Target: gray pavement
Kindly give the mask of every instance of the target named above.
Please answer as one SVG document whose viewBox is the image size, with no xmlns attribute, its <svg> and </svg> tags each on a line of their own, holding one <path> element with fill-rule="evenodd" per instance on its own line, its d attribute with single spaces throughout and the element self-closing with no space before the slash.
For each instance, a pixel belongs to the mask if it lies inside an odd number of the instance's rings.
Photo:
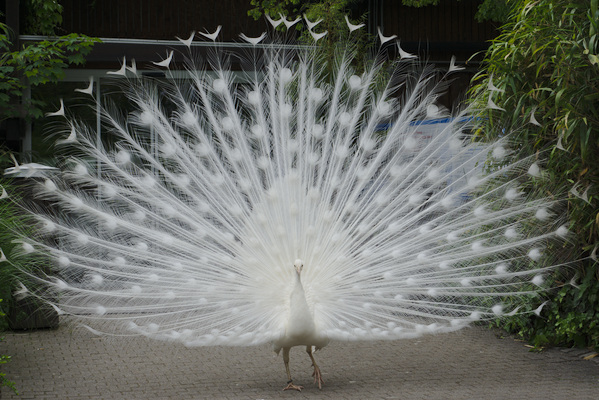
<svg viewBox="0 0 599 400">
<path fill-rule="evenodd" d="M 310 361 L 302 348 L 294 348 L 291 352 L 291 365 L 294 382 L 306 386 L 303 392 L 281 392 L 286 380 L 282 358 L 274 356 L 269 346 L 245 348 L 186 348 L 181 345 L 151 341 L 144 338 L 126 340 L 94 336 L 87 331 L 62 325 L 58 330 L 46 330 L 23 333 L 4 333 L 4 340 L 0 345 L 0 354 L 12 354 L 12 361 L 2 366 L 2 371 L 16 383 L 21 396 L 15 396 L 7 387 L 1 390 L 1 399 L 303 399 L 307 398 L 348 399 L 599 399 L 599 360 L 583 360 L 585 350 L 550 349 L 540 353 L 532 352 L 522 343 L 510 338 L 498 338 L 498 332 L 476 327 L 454 333 L 393 342 L 333 343 L 315 354 L 323 373 L 325 384 L 320 392 L 312 383 Z"/>
</svg>

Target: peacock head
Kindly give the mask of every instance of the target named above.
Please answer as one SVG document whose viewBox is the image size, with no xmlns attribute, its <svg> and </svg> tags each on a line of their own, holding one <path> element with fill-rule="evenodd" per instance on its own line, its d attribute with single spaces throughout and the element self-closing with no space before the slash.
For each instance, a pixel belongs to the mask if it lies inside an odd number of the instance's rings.
<svg viewBox="0 0 599 400">
<path fill-rule="evenodd" d="M 300 275 L 303 268 L 303 261 L 300 259 L 296 259 L 294 263 L 294 266 L 298 274 L 299 275 Z"/>
</svg>

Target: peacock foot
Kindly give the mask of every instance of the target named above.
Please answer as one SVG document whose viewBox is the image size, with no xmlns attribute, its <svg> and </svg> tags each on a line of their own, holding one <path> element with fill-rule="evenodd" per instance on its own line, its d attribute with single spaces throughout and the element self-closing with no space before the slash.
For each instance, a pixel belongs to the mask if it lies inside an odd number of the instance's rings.
<svg viewBox="0 0 599 400">
<path fill-rule="evenodd" d="M 319 389 L 322 389 L 322 384 L 324 384 L 319 367 L 315 365 L 314 368 L 314 372 L 312 375 L 314 378 L 314 382 L 315 386 L 317 384 Z"/>
<path fill-rule="evenodd" d="M 283 390 L 283 391 L 290 390 L 294 390 L 301 391 L 303 388 L 303 386 L 294 385 L 291 380 L 290 380 L 287 385 Z"/>
</svg>

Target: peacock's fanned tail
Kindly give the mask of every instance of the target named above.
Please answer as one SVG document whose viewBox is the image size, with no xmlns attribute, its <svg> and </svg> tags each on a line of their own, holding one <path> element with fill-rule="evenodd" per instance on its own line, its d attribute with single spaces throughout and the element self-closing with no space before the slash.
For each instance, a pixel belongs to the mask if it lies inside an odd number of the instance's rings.
<svg viewBox="0 0 599 400">
<path fill-rule="evenodd" d="M 555 267 L 546 263 L 546 244 L 566 236 L 554 199 L 529 196 L 527 188 L 539 169 L 532 159 L 510 160 L 509 136 L 492 143 L 471 142 L 472 109 L 439 121 L 437 99 L 444 84 L 437 80 L 438 71 L 426 66 L 416 72 L 403 61 L 392 69 L 386 64 L 372 65 L 358 75 L 347 57 L 326 67 L 322 60 L 300 50 L 292 55 L 273 49 L 258 68 L 239 74 L 217 66 L 213 71 L 190 68 L 185 79 L 168 72 L 166 81 L 155 81 L 130 74 L 121 80 L 133 111 L 125 112 L 105 103 L 102 109 L 102 141 L 96 140 L 96 129 L 69 117 L 65 137 L 58 142 L 69 151 L 60 179 L 47 179 L 36 189 L 36 198 L 52 205 L 47 212 L 35 212 L 41 228 L 39 237 L 24 240 L 23 251 L 51 255 L 54 272 L 37 278 L 46 284 L 30 290 L 33 296 L 44 296 L 62 313 L 74 315 L 93 330 L 114 334 L 137 334 L 194 345 L 252 345 L 275 340 L 283 335 L 295 276 L 293 261 L 303 259 L 302 283 L 318 331 L 331 339 L 351 340 L 394 339 L 459 329 L 475 321 L 518 311 L 505 298 L 538 292 Z"/>
</svg>

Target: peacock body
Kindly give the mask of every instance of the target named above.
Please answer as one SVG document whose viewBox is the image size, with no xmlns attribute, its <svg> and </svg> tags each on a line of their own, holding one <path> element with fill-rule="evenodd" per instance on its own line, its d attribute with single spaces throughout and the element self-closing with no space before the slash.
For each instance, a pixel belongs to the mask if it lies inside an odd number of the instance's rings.
<svg viewBox="0 0 599 400">
<path fill-rule="evenodd" d="M 120 81 L 134 110 L 123 114 L 114 106 L 103 104 L 102 125 L 109 138 L 99 142 L 94 129 L 67 114 L 65 134 L 57 143 L 69 150 L 60 178 L 47 178 L 36 188 L 36 198 L 53 204 L 50 210 L 34 212 L 41 228 L 39 237 L 23 239 L 22 251 L 47 253 L 54 260 L 54 273 L 34 278 L 46 285 L 28 289 L 30 295 L 46 298 L 61 313 L 74 315 L 93 331 L 117 335 L 140 335 L 196 346 L 272 344 L 277 353 L 283 348 L 286 366 L 290 347 L 305 345 L 309 354 L 333 340 L 389 340 L 457 330 L 477 321 L 519 311 L 505 299 L 539 291 L 553 266 L 545 264 L 545 245 L 568 234 L 555 210 L 557 200 L 528 195 L 529 182 L 540 177 L 538 165 L 530 158 L 510 159 L 509 135 L 489 144 L 471 141 L 472 109 L 451 116 L 440 114 L 437 99 L 444 84 L 436 79 L 439 71 L 427 66 L 414 71 L 404 59 L 392 68 L 377 62 L 357 74 L 348 56 L 331 63 L 332 73 L 311 52 L 289 52 L 268 47 L 266 60 L 240 77 L 215 62 L 213 70 L 190 68 L 183 80 L 164 66 L 168 79 L 158 82 L 124 69 Z M 323 383 L 313 359 L 316 383 Z"/>
</svg>

